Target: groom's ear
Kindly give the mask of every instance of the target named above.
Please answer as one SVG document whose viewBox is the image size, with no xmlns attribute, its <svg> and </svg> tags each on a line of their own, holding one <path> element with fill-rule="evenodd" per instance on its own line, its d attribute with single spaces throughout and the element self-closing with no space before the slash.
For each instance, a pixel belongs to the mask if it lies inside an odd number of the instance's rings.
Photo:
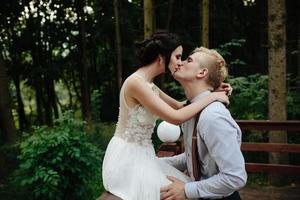
<svg viewBox="0 0 300 200">
<path fill-rule="evenodd" d="M 202 78 L 208 75 L 208 69 L 206 68 L 203 68 L 199 69 L 199 70 L 197 74 L 197 78 Z"/>
</svg>

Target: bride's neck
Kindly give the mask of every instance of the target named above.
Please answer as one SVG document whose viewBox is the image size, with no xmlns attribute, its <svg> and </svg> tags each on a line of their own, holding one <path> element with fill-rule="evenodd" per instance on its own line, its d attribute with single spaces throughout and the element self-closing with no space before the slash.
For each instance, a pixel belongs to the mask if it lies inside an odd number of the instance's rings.
<svg viewBox="0 0 300 200">
<path fill-rule="evenodd" d="M 159 67 L 155 61 L 154 63 L 152 63 L 148 65 L 146 65 L 140 68 L 136 71 L 136 73 L 143 77 L 146 81 L 151 82 L 153 82 L 153 79 L 157 76 L 163 72 L 161 72 L 159 71 Z"/>
</svg>

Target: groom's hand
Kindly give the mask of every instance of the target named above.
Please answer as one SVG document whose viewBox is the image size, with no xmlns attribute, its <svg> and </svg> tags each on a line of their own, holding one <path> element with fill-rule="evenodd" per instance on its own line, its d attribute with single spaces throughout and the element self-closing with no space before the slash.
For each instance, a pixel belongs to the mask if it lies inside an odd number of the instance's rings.
<svg viewBox="0 0 300 200">
<path fill-rule="evenodd" d="M 160 191 L 161 192 L 161 196 L 160 199 L 163 200 L 183 200 L 187 199 L 186 194 L 185 196 L 184 186 L 184 182 L 183 182 L 176 178 L 171 176 L 166 177 L 172 182 L 171 184 L 165 187 L 162 187 Z"/>
</svg>

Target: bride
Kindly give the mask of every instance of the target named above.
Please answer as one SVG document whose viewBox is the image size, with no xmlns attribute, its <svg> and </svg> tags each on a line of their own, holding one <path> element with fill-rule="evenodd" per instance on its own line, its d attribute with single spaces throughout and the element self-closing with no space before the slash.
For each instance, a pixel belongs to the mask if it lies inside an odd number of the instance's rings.
<svg viewBox="0 0 300 200">
<path fill-rule="evenodd" d="M 140 68 L 125 80 L 120 92 L 120 106 L 118 123 L 114 135 L 108 145 L 103 162 L 102 175 L 105 189 L 111 193 L 125 200 L 160 200 L 160 187 L 170 184 L 166 176 L 174 176 L 185 182 L 189 181 L 189 178 L 181 172 L 167 164 L 157 159 L 151 140 L 151 136 L 156 121 L 158 117 L 168 122 L 175 124 L 179 124 L 191 118 L 206 106 L 216 100 L 228 103 L 228 98 L 224 92 L 214 92 L 202 100 L 184 107 L 184 102 L 178 102 L 163 92 L 153 83 L 153 79 L 160 74 L 165 72 L 166 68 L 173 72 L 177 67 L 182 65 L 181 58 L 183 49 L 176 35 L 165 32 L 157 32 L 149 39 L 147 39 L 138 44 L 139 50 Z"/>
</svg>

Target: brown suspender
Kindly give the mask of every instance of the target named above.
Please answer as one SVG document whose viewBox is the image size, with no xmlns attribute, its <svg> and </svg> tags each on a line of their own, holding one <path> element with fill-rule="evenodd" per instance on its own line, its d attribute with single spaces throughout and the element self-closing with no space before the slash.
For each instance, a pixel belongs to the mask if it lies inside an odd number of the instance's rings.
<svg viewBox="0 0 300 200">
<path fill-rule="evenodd" d="M 201 171 L 199 167 L 199 161 L 200 163 L 199 157 L 197 145 L 197 126 L 200 114 L 201 113 L 198 113 L 195 118 L 194 129 L 193 128 L 192 143 L 192 163 L 193 175 L 196 181 L 199 181 L 201 176 Z"/>
<path fill-rule="evenodd" d="M 192 138 L 192 165 L 193 175 L 196 181 L 199 181 L 201 177 L 201 171 L 199 167 L 199 161 L 200 163 L 199 157 L 197 145 L 197 126 L 199 118 L 201 112 L 198 112 L 195 118 L 193 133 Z M 184 106 L 189 105 L 191 103 L 188 99 L 186 103 Z"/>
</svg>

